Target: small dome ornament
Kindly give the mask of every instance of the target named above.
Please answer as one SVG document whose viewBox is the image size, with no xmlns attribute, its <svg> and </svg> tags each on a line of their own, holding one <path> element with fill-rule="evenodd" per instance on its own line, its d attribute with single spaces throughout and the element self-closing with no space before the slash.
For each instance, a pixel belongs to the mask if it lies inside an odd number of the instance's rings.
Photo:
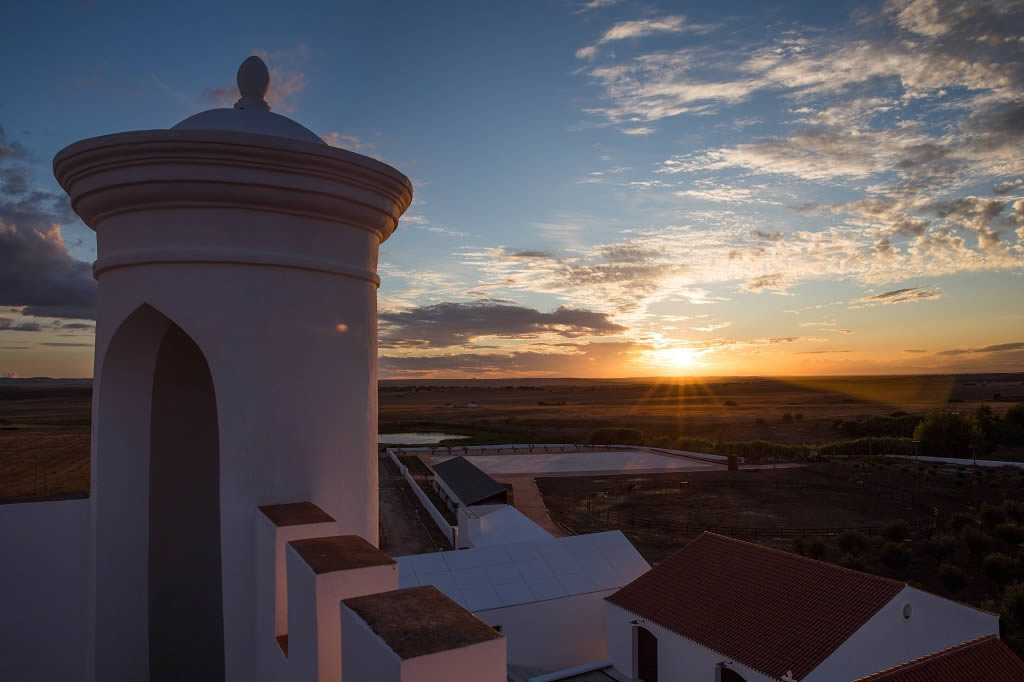
<svg viewBox="0 0 1024 682">
<path fill-rule="evenodd" d="M 270 108 L 264 98 L 269 89 L 270 75 L 267 66 L 260 57 L 253 55 L 244 60 L 237 71 L 237 84 L 241 97 L 234 105 L 234 109 L 253 109 L 263 111 L 270 111 Z"/>
</svg>

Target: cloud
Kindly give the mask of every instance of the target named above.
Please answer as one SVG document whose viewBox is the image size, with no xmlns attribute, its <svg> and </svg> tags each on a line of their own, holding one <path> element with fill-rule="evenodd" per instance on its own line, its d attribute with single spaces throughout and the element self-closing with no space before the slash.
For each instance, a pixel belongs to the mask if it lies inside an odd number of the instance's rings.
<svg viewBox="0 0 1024 682">
<path fill-rule="evenodd" d="M 953 349 L 940 351 L 935 354 L 945 356 L 954 355 L 995 353 L 1024 350 L 1024 341 L 1020 342 L 1014 342 L 987 346 L 979 348 L 963 349 Z"/>
<path fill-rule="evenodd" d="M 489 300 L 469 303 L 447 302 L 393 312 L 381 312 L 378 317 L 381 326 L 380 341 L 382 347 L 406 347 L 443 348 L 468 344 L 477 338 L 490 336 L 508 339 L 533 339 L 548 334 L 569 338 L 612 335 L 628 331 L 625 327 L 611 321 L 607 314 L 584 309 L 562 306 L 549 313 L 509 303 Z"/>
<path fill-rule="evenodd" d="M 638 127 L 626 128 L 619 129 L 621 133 L 628 135 L 633 136 L 645 136 L 657 132 L 655 128 L 643 126 Z"/>
<path fill-rule="evenodd" d="M 289 113 L 295 110 L 293 99 L 304 91 L 306 84 L 306 76 L 297 66 L 307 60 L 312 52 L 307 44 L 300 44 L 295 48 L 279 51 L 254 50 L 252 54 L 260 56 L 267 62 L 270 73 L 270 86 L 265 98 L 272 110 Z M 201 93 L 200 99 L 216 107 L 232 107 L 240 96 L 237 85 L 225 88 L 208 88 Z"/>
<path fill-rule="evenodd" d="M 655 19 L 644 19 L 624 21 L 615 24 L 605 32 L 597 42 L 576 51 L 576 57 L 580 59 L 591 59 L 596 56 L 599 46 L 615 41 L 639 38 L 661 33 L 679 33 L 684 30 L 685 16 L 666 16 Z"/>
<path fill-rule="evenodd" d="M 924 300 L 931 300 L 941 298 L 942 293 L 937 287 L 915 287 L 892 290 L 859 299 L 853 302 L 852 308 L 858 308 L 874 306 L 914 302 Z"/>
<path fill-rule="evenodd" d="M 67 196 L 30 188 L 26 176 L 19 171 L 0 175 L 3 183 L 0 189 L 0 306 L 19 307 L 21 315 L 80 318 L 93 318 L 96 287 L 89 264 L 75 259 L 69 254 L 59 227 L 76 219 Z"/>
<path fill-rule="evenodd" d="M 733 323 L 729 322 L 722 322 L 718 323 L 711 323 L 701 327 L 692 327 L 693 330 L 703 332 L 710 332 L 729 327 Z"/>
<path fill-rule="evenodd" d="M 27 148 L 21 143 L 17 141 L 8 141 L 6 137 L 4 128 L 0 125 L 0 160 L 9 159 L 25 159 L 29 158 L 29 154 Z"/>
<path fill-rule="evenodd" d="M 27 174 L 23 170 L 15 168 L 0 168 L 0 192 L 10 195 L 22 195 L 28 192 L 29 186 Z"/>
<path fill-rule="evenodd" d="M 749 280 L 742 285 L 743 290 L 754 293 L 759 293 L 766 290 L 770 290 L 777 293 L 785 291 L 790 285 L 787 276 L 780 272 L 768 274 L 759 276 Z"/>
<path fill-rule="evenodd" d="M 83 343 L 61 342 L 44 342 L 39 345 L 53 347 L 92 347 L 95 345 L 92 343 Z"/>
<path fill-rule="evenodd" d="M 592 10 L 610 6 L 616 4 L 621 0 L 590 0 L 584 4 L 575 12 L 578 14 Z"/>
<path fill-rule="evenodd" d="M 580 344 L 568 343 L 539 350 L 517 351 L 506 353 L 447 353 L 439 355 L 409 355 L 405 356 L 383 355 L 379 356 L 379 372 L 383 378 L 522 376 L 555 376 L 562 377 L 603 376 L 609 367 L 620 368 L 650 347 L 632 342 L 594 342 Z"/>
<path fill-rule="evenodd" d="M 993 186 L 993 193 L 997 195 L 1005 195 L 1015 191 L 1021 187 L 1023 180 L 1019 178 L 1013 181 L 1009 181 L 1001 182 Z"/>
<path fill-rule="evenodd" d="M 344 134 L 336 131 L 333 131 L 321 136 L 321 139 L 329 145 L 335 147 L 348 149 L 363 152 L 369 152 L 373 151 L 375 147 L 375 143 L 363 140 L 357 136 Z"/>
<path fill-rule="evenodd" d="M 851 330 L 838 327 L 837 322 L 831 321 L 833 322 L 801 322 L 798 326 L 805 327 L 817 328 L 822 331 L 849 335 L 856 333 Z"/>
<path fill-rule="evenodd" d="M 9 319 L 0 317 L 0 331 L 14 331 L 37 332 L 41 331 L 42 329 L 41 325 L 37 322 L 24 322 L 16 323 Z"/>
</svg>

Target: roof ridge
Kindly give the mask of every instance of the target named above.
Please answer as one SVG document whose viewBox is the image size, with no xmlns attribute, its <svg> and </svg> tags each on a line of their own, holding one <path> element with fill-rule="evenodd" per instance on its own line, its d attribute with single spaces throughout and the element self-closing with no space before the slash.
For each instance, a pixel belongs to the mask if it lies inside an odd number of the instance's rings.
<svg viewBox="0 0 1024 682">
<path fill-rule="evenodd" d="M 850 573 L 862 577 L 869 578 L 877 582 L 907 587 L 907 582 L 900 581 L 845 567 L 825 561 L 814 559 L 795 553 L 751 542 L 741 540 L 709 531 L 703 531 L 700 535 L 685 546 L 697 541 L 705 535 L 750 547 L 769 553 L 780 555 L 792 561 L 800 561 L 819 566 L 840 572 Z"/>
<path fill-rule="evenodd" d="M 905 671 L 926 664 L 960 650 L 979 645 L 984 643 L 989 640 L 993 640 L 1000 641 L 997 635 L 993 634 L 987 634 L 919 657 L 887 668 L 857 679 L 853 682 L 859 682 L 896 671 Z"/>
</svg>

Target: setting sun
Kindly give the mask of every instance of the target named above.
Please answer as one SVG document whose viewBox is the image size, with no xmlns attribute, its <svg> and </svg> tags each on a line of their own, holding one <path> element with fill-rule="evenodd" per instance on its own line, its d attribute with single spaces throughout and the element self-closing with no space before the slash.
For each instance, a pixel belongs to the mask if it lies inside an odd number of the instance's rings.
<svg viewBox="0 0 1024 682">
<path fill-rule="evenodd" d="M 671 347 L 657 350 L 653 353 L 653 359 L 656 364 L 666 367 L 679 369 L 692 367 L 697 364 L 697 353 L 692 349 L 681 347 Z"/>
</svg>

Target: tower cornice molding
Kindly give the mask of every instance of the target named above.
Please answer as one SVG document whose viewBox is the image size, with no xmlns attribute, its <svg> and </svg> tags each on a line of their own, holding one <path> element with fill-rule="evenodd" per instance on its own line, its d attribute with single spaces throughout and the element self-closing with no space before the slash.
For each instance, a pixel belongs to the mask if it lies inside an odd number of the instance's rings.
<svg viewBox="0 0 1024 682">
<path fill-rule="evenodd" d="M 155 130 L 130 132 L 91 138 L 73 144 L 58 153 L 53 162 L 55 177 L 70 196 L 73 208 L 94 231 L 110 216 L 133 212 L 180 208 L 239 209 L 309 217 L 370 230 L 382 241 L 388 238 L 412 200 L 412 185 L 406 176 L 384 163 L 343 149 L 280 137 L 230 131 Z"/>
</svg>

